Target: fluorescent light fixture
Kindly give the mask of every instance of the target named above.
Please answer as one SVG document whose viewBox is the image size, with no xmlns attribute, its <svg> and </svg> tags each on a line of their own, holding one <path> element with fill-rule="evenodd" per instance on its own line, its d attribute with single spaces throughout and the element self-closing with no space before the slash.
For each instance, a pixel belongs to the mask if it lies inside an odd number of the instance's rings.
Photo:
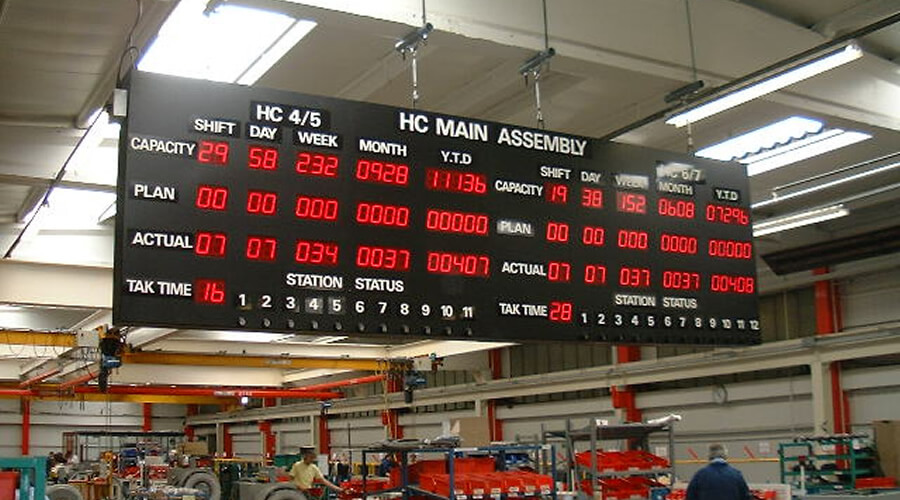
<svg viewBox="0 0 900 500">
<path fill-rule="evenodd" d="M 882 166 L 832 181 L 827 182 L 803 189 L 784 194 L 773 193 L 773 197 L 769 199 L 758 202 L 751 205 L 752 210 L 760 208 L 816 192 L 881 173 L 900 167 L 900 162 Z"/>
<path fill-rule="evenodd" d="M 760 97 L 852 61 L 862 56 L 862 50 L 853 42 L 844 47 L 818 58 L 781 72 L 749 85 L 723 95 L 719 97 L 671 116 L 665 123 L 681 127 L 687 125 Z"/>
<path fill-rule="evenodd" d="M 47 202 L 36 215 L 24 237 L 26 239 L 32 239 L 42 230 L 72 230 L 99 229 L 100 218 L 110 205 L 115 203 L 116 195 L 112 193 L 101 192 L 79 189 L 56 187 L 51 192 L 47 198 Z"/>
<path fill-rule="evenodd" d="M 310 20 L 298 20 L 285 14 L 229 4 L 220 5 L 212 12 L 204 14 L 208 0 L 182 0 L 162 26 L 156 38 L 138 64 L 139 70 L 176 76 L 250 85 L 254 83 L 272 67 L 281 57 L 313 29 L 318 24 Z"/>
<path fill-rule="evenodd" d="M 819 134 L 786 145 L 766 152 L 744 158 L 739 161 L 748 165 L 747 172 L 749 176 L 757 175 L 774 169 L 854 144 L 871 138 L 870 134 L 854 131 L 845 131 L 841 129 L 832 129 Z"/>
<path fill-rule="evenodd" d="M 842 205 L 838 204 L 822 208 L 813 209 L 811 210 L 774 218 L 754 223 L 753 228 L 753 236 L 757 237 L 784 231 L 842 217 L 849 215 L 849 210 Z"/>
<path fill-rule="evenodd" d="M 820 132 L 825 127 L 821 121 L 799 116 L 793 116 L 746 133 L 702 149 L 694 154 L 700 157 L 723 161 L 730 161 L 765 149 L 769 149 L 781 144 L 785 144 L 793 140 L 800 139 L 808 135 Z"/>
<path fill-rule="evenodd" d="M 826 129 L 821 121 L 798 116 L 793 116 L 697 151 L 696 156 L 724 161 L 735 160 L 747 165 L 747 174 L 752 176 L 841 148 L 871 138 L 871 135 L 856 131 L 846 131 L 842 129 Z"/>
</svg>

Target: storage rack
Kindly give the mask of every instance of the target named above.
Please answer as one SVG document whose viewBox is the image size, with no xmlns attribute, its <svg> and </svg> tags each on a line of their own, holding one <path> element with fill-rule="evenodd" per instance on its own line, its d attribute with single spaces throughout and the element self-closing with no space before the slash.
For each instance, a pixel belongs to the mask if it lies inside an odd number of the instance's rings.
<svg viewBox="0 0 900 500">
<path fill-rule="evenodd" d="M 672 422 L 655 424 L 632 423 L 608 425 L 602 424 L 598 418 L 591 418 L 588 426 L 578 429 L 573 429 L 571 420 L 567 419 L 565 430 L 557 431 L 542 430 L 542 438 L 545 443 L 555 439 L 564 441 L 569 468 L 569 479 L 576 489 L 576 480 L 584 468 L 576 460 L 575 443 L 580 442 L 588 442 L 591 459 L 589 474 L 594 491 L 598 491 L 600 479 L 641 476 L 654 477 L 669 476 L 669 484 L 674 484 L 675 473 L 674 462 L 674 426 Z M 660 433 L 666 434 L 667 453 L 670 466 L 665 468 L 656 468 L 645 470 L 616 470 L 600 471 L 597 462 L 598 443 L 605 441 L 616 441 L 627 440 L 638 448 L 649 452 L 649 435 Z"/>
<path fill-rule="evenodd" d="M 362 477 L 363 500 L 373 495 L 379 495 L 400 492 L 404 500 L 409 500 L 411 496 L 425 497 L 437 500 L 463 500 L 464 496 L 453 494 L 456 490 L 455 483 L 454 462 L 458 455 L 477 454 L 487 454 L 497 458 L 498 467 L 505 467 L 506 461 L 505 454 L 509 452 L 534 452 L 539 455 L 545 453 L 549 454 L 548 460 L 540 459 L 535 460 L 540 473 L 544 473 L 544 467 L 549 464 L 551 472 L 556 470 L 556 458 L 554 446 L 549 444 L 525 444 L 521 445 L 511 445 L 479 447 L 459 447 L 455 448 L 427 446 L 407 447 L 395 447 L 387 446 L 366 448 L 362 450 L 362 461 L 364 465 L 368 454 L 379 453 L 396 454 L 400 459 L 400 467 L 401 485 L 376 492 L 368 492 L 366 486 L 367 471 L 364 466 Z M 410 453 L 437 453 L 445 455 L 447 462 L 447 470 L 449 478 L 449 491 L 452 497 L 445 497 L 426 490 L 414 484 L 410 484 L 409 477 L 409 457 Z M 556 483 L 553 479 L 549 498 L 557 500 Z M 485 495 L 493 500 L 505 500 L 510 496 L 504 493 L 499 496 Z"/>
<path fill-rule="evenodd" d="M 41 499 L 45 498 L 46 482 L 46 473 L 47 457 L 41 457 L 25 456 L 27 457 L 4 458 L 0 458 L 0 469 L 15 469 L 19 471 L 19 498 L 28 498 L 29 488 L 33 486 L 33 494 L 30 498 L 37 498 Z"/>
<path fill-rule="evenodd" d="M 867 439 L 867 435 L 839 435 L 795 438 L 792 442 L 779 443 L 780 482 L 789 483 L 810 493 L 834 490 L 850 490 L 855 488 L 856 480 L 861 477 L 871 476 L 876 472 L 873 466 L 875 458 L 870 450 L 857 449 L 856 445 L 860 439 Z M 833 447 L 833 451 L 827 453 L 817 452 L 824 446 Z"/>
</svg>

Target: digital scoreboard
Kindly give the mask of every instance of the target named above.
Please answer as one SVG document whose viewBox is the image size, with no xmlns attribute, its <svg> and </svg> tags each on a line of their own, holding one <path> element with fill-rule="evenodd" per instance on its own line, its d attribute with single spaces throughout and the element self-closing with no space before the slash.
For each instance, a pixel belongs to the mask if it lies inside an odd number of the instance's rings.
<svg viewBox="0 0 900 500">
<path fill-rule="evenodd" d="M 135 72 L 131 81 L 127 123 L 122 132 L 116 227 L 114 323 L 125 325 L 444 339 L 705 344 L 752 344 L 760 340 L 747 177 L 742 166 L 698 159 L 687 155 L 610 143 L 553 132 L 407 109 Z"/>
</svg>

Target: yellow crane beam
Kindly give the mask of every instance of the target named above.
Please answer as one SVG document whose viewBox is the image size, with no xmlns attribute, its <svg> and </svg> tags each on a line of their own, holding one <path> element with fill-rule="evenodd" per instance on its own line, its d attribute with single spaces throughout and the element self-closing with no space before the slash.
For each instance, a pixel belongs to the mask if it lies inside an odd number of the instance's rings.
<svg viewBox="0 0 900 500">
<path fill-rule="evenodd" d="M 9 344 L 18 345 L 48 346 L 53 347 L 67 347 L 71 348 L 77 346 L 77 334 L 66 332 L 50 332 L 30 331 L 8 330 L 0 330 L 0 342 Z"/>
</svg>

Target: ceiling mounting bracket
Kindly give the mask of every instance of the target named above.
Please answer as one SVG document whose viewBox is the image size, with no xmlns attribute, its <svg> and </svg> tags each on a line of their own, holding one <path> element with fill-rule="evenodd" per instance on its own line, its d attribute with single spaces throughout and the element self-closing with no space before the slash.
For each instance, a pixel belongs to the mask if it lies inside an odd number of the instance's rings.
<svg viewBox="0 0 900 500">
<path fill-rule="evenodd" d="M 414 30 L 395 43 L 394 49 L 402 55 L 404 61 L 409 54 L 411 61 L 412 109 L 416 108 L 420 96 L 418 90 L 418 80 L 417 53 L 420 45 L 425 45 L 428 37 L 433 29 L 433 25 L 426 22 L 423 26 Z"/>
</svg>

